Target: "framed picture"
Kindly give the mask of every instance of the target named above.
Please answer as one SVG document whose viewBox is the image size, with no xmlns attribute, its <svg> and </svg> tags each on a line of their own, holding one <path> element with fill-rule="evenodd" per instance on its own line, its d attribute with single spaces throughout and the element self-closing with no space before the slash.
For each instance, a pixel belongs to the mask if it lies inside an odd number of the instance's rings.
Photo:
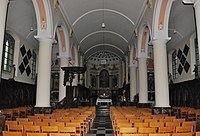
<svg viewBox="0 0 200 136">
<path fill-rule="evenodd" d="M 53 90 L 58 90 L 59 88 L 59 83 L 58 79 L 55 79 L 53 83 L 54 85 L 53 86 Z"/>
<path fill-rule="evenodd" d="M 52 90 L 58 90 L 59 88 L 59 73 L 52 73 L 51 79 L 52 77 L 51 81 L 52 79 Z"/>
</svg>

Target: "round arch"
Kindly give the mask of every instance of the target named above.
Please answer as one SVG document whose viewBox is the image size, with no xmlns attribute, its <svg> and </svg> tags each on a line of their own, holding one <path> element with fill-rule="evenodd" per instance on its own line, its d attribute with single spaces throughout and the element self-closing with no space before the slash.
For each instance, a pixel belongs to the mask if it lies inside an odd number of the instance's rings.
<svg viewBox="0 0 200 136">
<path fill-rule="evenodd" d="M 85 51 L 84 54 L 85 54 L 91 50 L 91 49 L 96 48 L 100 46 L 105 46 L 103 45 L 109 46 L 115 48 L 121 52 L 123 55 L 124 53 L 121 49 L 114 45 L 110 44 L 96 44 L 98 45 L 94 45 Z"/>
<path fill-rule="evenodd" d="M 137 55 L 138 57 L 142 57 L 147 58 L 148 50 L 148 46 L 150 34 L 150 29 L 148 28 L 150 28 L 147 24 L 143 23 L 140 27 L 139 31 L 137 47 Z"/>
<path fill-rule="evenodd" d="M 73 22 L 72 26 L 75 26 L 77 22 L 89 14 L 93 13 L 94 12 L 99 12 L 103 11 L 112 12 L 121 16 L 122 16 L 130 22 L 131 22 L 132 25 L 135 25 L 135 23 L 129 18 L 125 15 L 118 11 L 109 9 L 94 9 L 96 10 L 92 10 L 85 13 L 78 18 Z"/>
<path fill-rule="evenodd" d="M 81 43 L 89 37 L 96 34 L 101 33 L 109 33 L 117 36 L 124 40 L 127 44 L 128 42 L 128 40 L 121 35 L 115 32 L 111 31 L 107 31 L 103 30 L 105 31 L 98 31 L 91 33 L 87 35 L 82 39 L 80 40 L 80 44 Z"/>
<path fill-rule="evenodd" d="M 54 41 L 59 43 L 58 47 L 59 45 L 59 57 L 69 58 L 70 55 L 69 55 L 71 51 L 70 48 L 70 40 L 68 31 L 66 27 L 64 26 L 66 25 L 64 25 L 60 24 L 62 25 L 57 25 L 56 30 L 55 28 L 54 38 L 55 40 L 55 35 L 57 34 L 59 42 L 58 41 Z"/>
</svg>

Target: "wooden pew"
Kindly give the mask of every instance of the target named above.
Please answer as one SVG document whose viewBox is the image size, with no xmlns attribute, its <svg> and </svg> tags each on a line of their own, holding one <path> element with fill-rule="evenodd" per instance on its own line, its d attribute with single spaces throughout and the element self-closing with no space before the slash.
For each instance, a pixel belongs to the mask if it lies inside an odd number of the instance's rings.
<svg viewBox="0 0 200 136">
<path fill-rule="evenodd" d="M 171 136 L 171 134 L 149 134 L 149 136 Z"/>
<path fill-rule="evenodd" d="M 35 132 L 40 133 L 41 131 L 41 127 L 39 126 L 28 125 L 24 125 L 24 131 L 25 133 L 30 132 L 32 132 L 37 133 Z"/>
<path fill-rule="evenodd" d="M 175 131 L 175 127 L 159 127 L 158 129 L 158 133 L 174 133 Z"/>
<path fill-rule="evenodd" d="M 27 133 L 27 136 L 48 136 L 48 134 L 46 133 Z"/>
<path fill-rule="evenodd" d="M 193 133 L 172 133 L 172 136 L 193 136 Z"/>
<path fill-rule="evenodd" d="M 23 125 L 8 125 L 8 131 L 14 131 L 23 132 Z"/>
<path fill-rule="evenodd" d="M 41 126 L 41 132 L 44 133 L 58 133 L 58 126 Z"/>
<path fill-rule="evenodd" d="M 136 134 L 137 132 L 137 128 L 124 127 L 120 127 L 122 128 L 119 128 L 119 135 L 126 134 Z"/>
<path fill-rule="evenodd" d="M 176 133 L 188 133 L 193 132 L 193 126 L 177 126 L 175 130 Z"/>
<path fill-rule="evenodd" d="M 66 133 L 50 133 L 49 136 L 70 136 L 70 134 Z"/>
<path fill-rule="evenodd" d="M 182 126 L 193 126 L 193 132 L 196 132 L 196 121 L 184 121 L 186 122 L 182 122 Z"/>
<path fill-rule="evenodd" d="M 4 131 L 2 132 L 3 136 L 23 136 L 23 133 L 21 132 L 14 132 L 8 131 Z"/>
<path fill-rule="evenodd" d="M 145 134 L 156 133 L 156 128 L 144 128 L 140 127 L 139 129 L 138 127 L 138 133 L 141 134 Z"/>
</svg>

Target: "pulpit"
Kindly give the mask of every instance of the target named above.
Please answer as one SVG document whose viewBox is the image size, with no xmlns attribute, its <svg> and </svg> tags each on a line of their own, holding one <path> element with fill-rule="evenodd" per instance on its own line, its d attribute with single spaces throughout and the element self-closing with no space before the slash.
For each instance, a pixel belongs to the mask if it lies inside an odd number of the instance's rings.
<svg viewBox="0 0 200 136">
<path fill-rule="evenodd" d="M 74 74 L 80 74 L 85 73 L 86 69 L 86 67 L 75 66 L 73 67 L 61 67 L 61 68 L 64 72 L 64 82 L 63 83 L 65 87 L 66 85 L 66 83 L 69 82 L 71 87 L 72 85 L 72 83 L 74 78 Z"/>
<path fill-rule="evenodd" d="M 73 67 L 61 67 L 61 68 L 64 72 L 64 78 L 63 85 L 66 86 L 66 95 L 67 96 L 56 105 L 57 108 L 63 108 L 72 107 L 73 104 L 74 106 L 74 101 L 78 99 L 74 98 L 73 97 L 73 91 L 79 88 L 76 87 L 78 86 L 74 87 L 73 88 L 72 83 L 75 76 L 75 74 L 80 74 L 85 73 L 86 69 L 86 67 L 75 66 Z M 68 81 L 70 84 L 70 86 L 67 86 L 66 85 L 67 83 Z"/>
</svg>

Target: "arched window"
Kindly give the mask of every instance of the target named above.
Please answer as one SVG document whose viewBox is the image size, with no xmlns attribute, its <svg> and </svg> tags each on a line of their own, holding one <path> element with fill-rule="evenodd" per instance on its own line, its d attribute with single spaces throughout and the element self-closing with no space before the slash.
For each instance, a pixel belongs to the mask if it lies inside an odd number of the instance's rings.
<svg viewBox="0 0 200 136">
<path fill-rule="evenodd" d="M 13 65 L 14 51 L 15 39 L 8 33 L 6 33 L 5 36 L 3 48 L 3 53 L 2 62 L 3 64 L 1 65 L 3 65 L 2 69 L 5 71 L 11 72 L 11 70 Z"/>
</svg>

